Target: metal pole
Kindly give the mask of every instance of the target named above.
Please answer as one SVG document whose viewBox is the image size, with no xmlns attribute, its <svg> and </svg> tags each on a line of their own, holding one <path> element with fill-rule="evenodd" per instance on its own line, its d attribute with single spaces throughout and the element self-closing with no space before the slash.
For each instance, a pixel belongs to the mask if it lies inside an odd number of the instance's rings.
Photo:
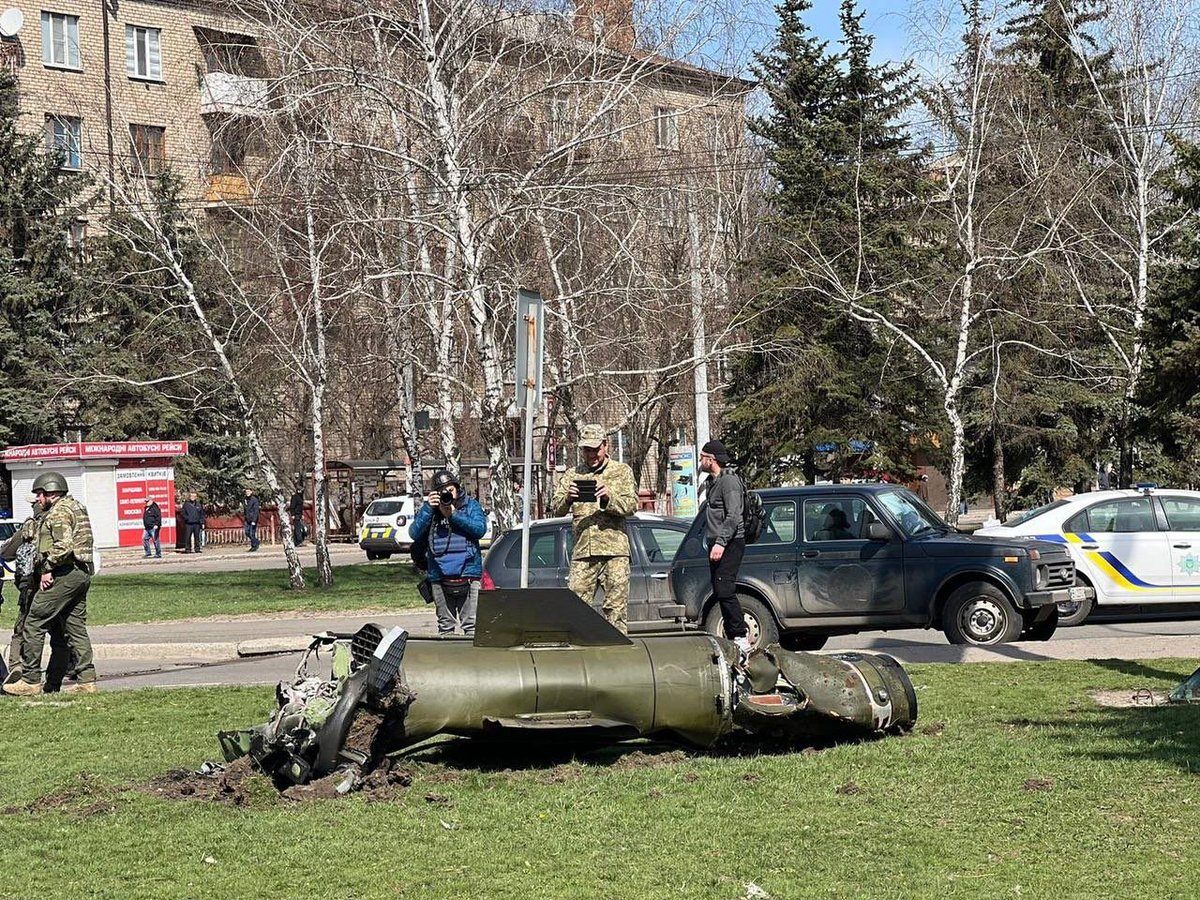
<svg viewBox="0 0 1200 900">
<path fill-rule="evenodd" d="M 526 355 L 525 394 L 524 483 L 522 493 L 522 544 L 520 588 L 528 588 L 528 571 L 530 540 L 530 509 L 532 476 L 533 430 L 536 377 L 535 369 L 536 363 L 536 318 L 528 313 L 525 317 L 527 332 L 527 345 L 529 349 Z"/>
</svg>

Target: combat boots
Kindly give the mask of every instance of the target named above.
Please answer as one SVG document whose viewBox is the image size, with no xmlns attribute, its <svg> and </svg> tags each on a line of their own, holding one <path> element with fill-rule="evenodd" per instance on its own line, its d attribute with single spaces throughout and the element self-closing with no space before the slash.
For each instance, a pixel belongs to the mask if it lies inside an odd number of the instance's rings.
<svg viewBox="0 0 1200 900">
<path fill-rule="evenodd" d="M 44 692 L 41 683 L 32 683 L 23 680 L 3 685 L 3 693 L 16 696 L 33 696 L 40 695 Z"/>
<path fill-rule="evenodd" d="M 63 689 L 62 693 L 81 694 L 93 694 L 98 692 L 98 687 L 96 682 L 82 682 L 71 685 Z"/>
</svg>

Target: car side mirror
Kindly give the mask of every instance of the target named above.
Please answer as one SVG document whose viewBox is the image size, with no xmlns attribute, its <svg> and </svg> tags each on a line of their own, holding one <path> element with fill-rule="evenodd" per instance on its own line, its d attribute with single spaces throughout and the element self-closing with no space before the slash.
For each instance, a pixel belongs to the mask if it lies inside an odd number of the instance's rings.
<svg viewBox="0 0 1200 900">
<path fill-rule="evenodd" d="M 868 540 L 873 541 L 886 542 L 891 540 L 892 534 L 889 528 L 884 524 L 880 522 L 870 522 L 867 526 L 867 532 L 866 536 Z"/>
</svg>

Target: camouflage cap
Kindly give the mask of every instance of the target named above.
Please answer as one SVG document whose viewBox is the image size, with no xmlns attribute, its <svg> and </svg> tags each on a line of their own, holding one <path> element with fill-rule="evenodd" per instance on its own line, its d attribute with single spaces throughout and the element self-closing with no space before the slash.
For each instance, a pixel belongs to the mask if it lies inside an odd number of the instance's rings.
<svg viewBox="0 0 1200 900">
<path fill-rule="evenodd" d="M 596 424 L 589 424 L 584 426 L 580 433 L 579 446 L 586 448 L 595 449 L 600 447 L 606 440 L 607 433 L 603 426 Z"/>
</svg>

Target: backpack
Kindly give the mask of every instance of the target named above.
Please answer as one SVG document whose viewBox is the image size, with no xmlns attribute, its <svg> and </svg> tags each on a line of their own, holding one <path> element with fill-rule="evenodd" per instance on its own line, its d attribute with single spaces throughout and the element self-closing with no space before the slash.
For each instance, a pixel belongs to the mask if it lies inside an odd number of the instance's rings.
<svg viewBox="0 0 1200 900">
<path fill-rule="evenodd" d="M 410 545 L 409 550 L 410 557 L 416 570 L 423 573 L 427 571 L 428 565 L 428 556 L 430 547 L 429 542 L 429 532 L 427 531 L 425 535 L 415 541 Z"/>
<path fill-rule="evenodd" d="M 761 536 L 766 520 L 766 514 L 762 499 L 758 492 L 746 488 L 743 481 L 743 517 L 744 539 L 747 545 L 757 542 Z"/>
</svg>

